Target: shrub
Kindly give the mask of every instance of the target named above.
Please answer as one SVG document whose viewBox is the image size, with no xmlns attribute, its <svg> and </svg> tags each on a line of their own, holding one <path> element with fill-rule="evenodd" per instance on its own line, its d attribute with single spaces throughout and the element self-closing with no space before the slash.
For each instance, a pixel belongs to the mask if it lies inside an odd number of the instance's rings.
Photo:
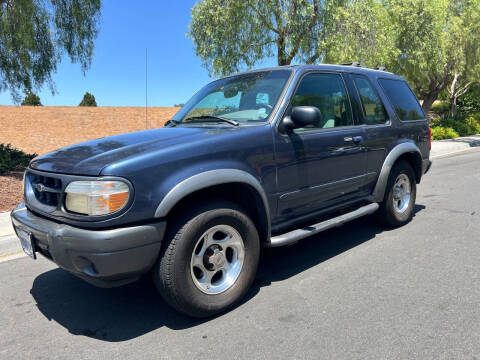
<svg viewBox="0 0 480 360">
<path fill-rule="evenodd" d="M 480 113 L 476 113 L 470 115 L 466 117 L 460 115 L 454 118 L 452 118 L 448 115 L 432 119 L 431 124 L 432 130 L 438 127 L 444 129 L 450 128 L 456 132 L 458 136 L 466 136 L 480 133 Z M 445 132 L 440 131 L 442 130 L 437 130 L 439 136 L 444 136 Z"/>
<path fill-rule="evenodd" d="M 476 85 L 471 88 L 468 92 L 457 100 L 457 108 L 458 112 L 465 114 L 476 113 L 480 112 L 480 85 Z"/>
<path fill-rule="evenodd" d="M 40 99 L 37 95 L 31 92 L 28 92 L 21 104 L 23 106 L 42 106 Z"/>
<path fill-rule="evenodd" d="M 450 104 L 446 101 L 435 101 L 431 108 L 431 112 L 439 116 L 441 116 L 448 113 L 450 110 Z"/>
<path fill-rule="evenodd" d="M 38 154 L 28 154 L 22 151 L 12 147 L 10 144 L 5 145 L 0 143 L 0 175 L 15 170 L 21 170 L 28 166 L 30 160 L 34 158 Z"/>
<path fill-rule="evenodd" d="M 96 107 L 97 105 L 96 101 L 94 96 L 88 92 L 86 92 L 79 106 L 92 106 Z"/>
<path fill-rule="evenodd" d="M 470 135 L 475 134 L 480 134 L 480 113 L 476 113 L 469 115 L 465 120 L 465 122 L 469 128 L 470 132 L 469 136 Z"/>
<path fill-rule="evenodd" d="M 452 128 L 448 127 L 446 128 L 441 126 L 437 126 L 437 127 L 432 128 L 432 139 L 435 140 L 449 139 L 459 137 L 459 134 Z"/>
</svg>

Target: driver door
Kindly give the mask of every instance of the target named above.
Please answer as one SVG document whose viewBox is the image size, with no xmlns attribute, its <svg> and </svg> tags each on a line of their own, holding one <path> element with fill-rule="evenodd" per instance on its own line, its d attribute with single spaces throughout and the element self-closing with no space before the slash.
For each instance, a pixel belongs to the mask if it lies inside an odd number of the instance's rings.
<svg viewBox="0 0 480 360">
<path fill-rule="evenodd" d="M 294 106 L 316 106 L 322 114 L 322 122 L 316 127 L 298 128 L 287 134 L 282 134 L 276 131 L 276 146 L 277 180 L 279 194 L 277 212 L 279 222 L 287 221 L 293 218 L 323 209 L 360 196 L 365 193 L 366 176 L 366 153 L 363 146 L 363 131 L 354 116 L 342 76 L 337 73 L 325 73 L 315 72 L 306 74 L 299 82 L 285 115 L 289 115 Z"/>
</svg>

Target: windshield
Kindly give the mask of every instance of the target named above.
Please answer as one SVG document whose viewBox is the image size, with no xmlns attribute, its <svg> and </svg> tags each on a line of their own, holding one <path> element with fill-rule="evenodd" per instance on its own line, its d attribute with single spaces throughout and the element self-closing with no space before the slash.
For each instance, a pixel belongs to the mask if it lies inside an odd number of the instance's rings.
<svg viewBox="0 0 480 360">
<path fill-rule="evenodd" d="M 186 123 L 201 122 L 217 122 L 223 120 L 218 118 L 233 120 L 239 123 L 262 122 L 266 121 L 274 108 L 287 81 L 291 73 L 291 70 L 274 70 L 272 71 L 256 72 L 239 75 L 226 78 L 215 81 L 207 85 L 191 98 L 185 105 L 172 119 L 176 122 Z"/>
</svg>

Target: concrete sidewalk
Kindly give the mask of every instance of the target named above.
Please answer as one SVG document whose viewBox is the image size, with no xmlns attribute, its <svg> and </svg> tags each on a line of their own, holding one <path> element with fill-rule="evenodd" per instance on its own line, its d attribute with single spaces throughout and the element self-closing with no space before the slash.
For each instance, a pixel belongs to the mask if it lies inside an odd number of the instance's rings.
<svg viewBox="0 0 480 360">
<path fill-rule="evenodd" d="M 447 155 L 451 153 L 472 149 L 476 147 L 480 147 L 480 134 L 467 137 L 462 137 L 454 139 L 441 140 L 437 140 L 432 142 L 432 147 L 430 155 L 431 158 L 435 158 Z"/>
<path fill-rule="evenodd" d="M 12 227 L 10 217 L 10 212 L 4 212 L 0 214 L 0 262 L 5 261 L 24 256 L 23 251 L 17 238 Z"/>
<path fill-rule="evenodd" d="M 23 251 L 11 225 L 9 212 L 0 213 L 0 262 L 6 261 L 12 259 L 23 256 Z M 472 136 L 454 139 L 434 141 L 432 142 L 431 157 L 433 159 L 457 152 L 467 151 L 476 147 L 480 148 L 480 134 Z"/>
<path fill-rule="evenodd" d="M 10 216 L 10 212 L 4 212 L 0 213 L 0 238 L 4 236 L 11 235 L 13 234 L 13 228 L 11 224 Z"/>
</svg>

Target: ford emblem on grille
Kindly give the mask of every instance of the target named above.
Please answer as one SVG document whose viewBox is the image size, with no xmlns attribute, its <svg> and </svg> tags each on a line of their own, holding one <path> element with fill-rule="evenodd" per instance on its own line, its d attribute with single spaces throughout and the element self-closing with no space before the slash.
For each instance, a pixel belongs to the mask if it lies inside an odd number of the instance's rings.
<svg viewBox="0 0 480 360">
<path fill-rule="evenodd" d="M 35 184 L 35 189 L 36 187 L 37 191 L 42 192 L 46 190 L 44 189 L 46 189 L 44 185 L 40 183 L 36 183 L 38 184 Z"/>
</svg>

